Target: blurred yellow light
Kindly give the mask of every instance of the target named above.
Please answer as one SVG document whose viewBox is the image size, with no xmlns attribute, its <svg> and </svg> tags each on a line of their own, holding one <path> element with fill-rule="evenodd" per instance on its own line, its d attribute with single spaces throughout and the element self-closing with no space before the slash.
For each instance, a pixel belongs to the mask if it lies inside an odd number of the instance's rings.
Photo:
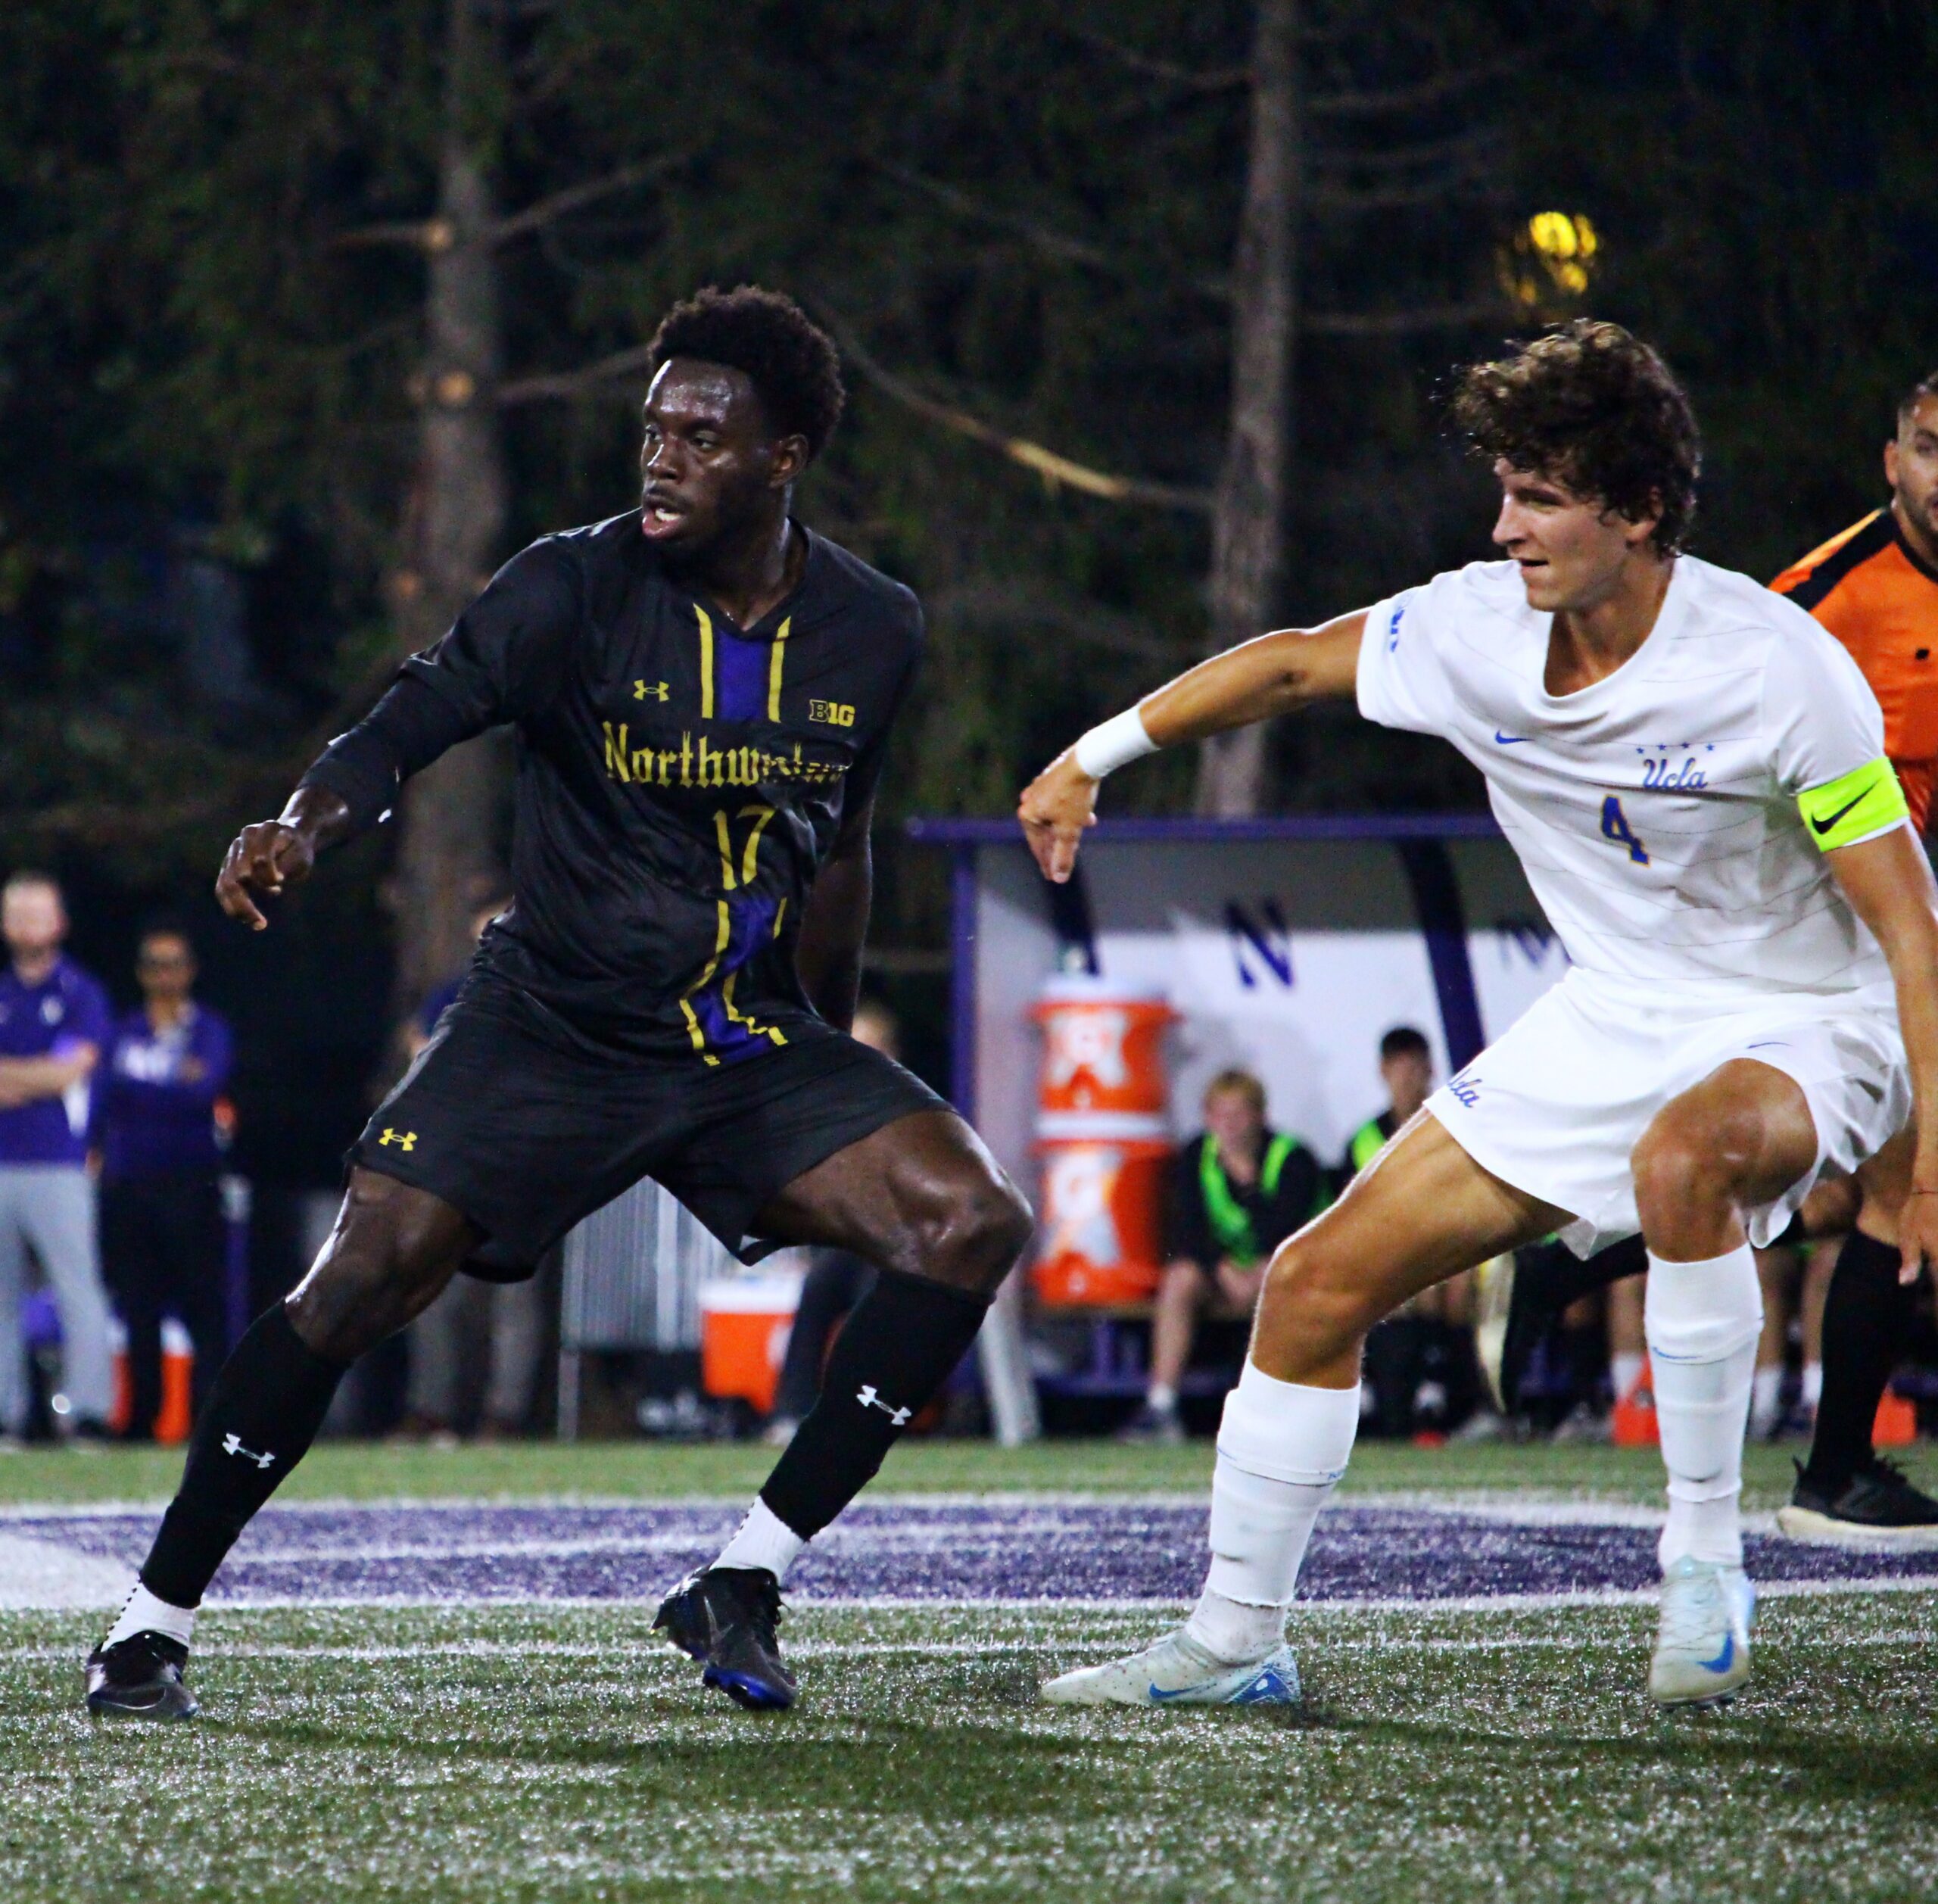
<svg viewBox="0 0 1938 1904">
<path fill-rule="evenodd" d="M 1600 248 L 1600 238 L 1591 220 L 1585 215 L 1549 210 L 1532 215 L 1503 250 L 1499 262 L 1502 285 L 1516 302 L 1531 309 L 1551 302 L 1556 292 L 1567 298 L 1577 298 L 1586 294 Z"/>
</svg>

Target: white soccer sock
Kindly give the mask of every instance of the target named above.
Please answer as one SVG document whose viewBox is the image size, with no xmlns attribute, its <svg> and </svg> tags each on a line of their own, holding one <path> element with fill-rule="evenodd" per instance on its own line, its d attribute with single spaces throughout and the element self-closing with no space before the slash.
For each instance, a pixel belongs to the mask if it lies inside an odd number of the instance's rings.
<svg viewBox="0 0 1938 1904">
<path fill-rule="evenodd" d="M 1781 1405 L 1781 1391 L 1784 1371 L 1781 1363 L 1773 1366 L 1757 1367 L 1753 1373 L 1749 1417 L 1749 1432 L 1760 1439 L 1766 1437 L 1777 1427 Z"/>
<path fill-rule="evenodd" d="M 808 1542 L 788 1527 L 757 1497 L 741 1525 L 713 1564 L 717 1567 L 731 1569 L 765 1569 L 780 1581 Z"/>
<path fill-rule="evenodd" d="M 1612 1355 L 1610 1360 L 1611 1380 L 1616 1401 L 1619 1402 L 1626 1399 L 1634 1388 L 1646 1360 L 1644 1355 L 1630 1352 L 1619 1352 Z"/>
<path fill-rule="evenodd" d="M 1206 1585 L 1186 1630 L 1215 1656 L 1235 1663 L 1261 1656 L 1278 1643 L 1316 1516 L 1348 1461 L 1360 1419 L 1360 1390 L 1323 1388 L 1286 1382 L 1267 1376 L 1248 1360 L 1238 1385 L 1226 1398 L 1217 1444 L 1210 1526 L 1212 1557 Z"/>
<path fill-rule="evenodd" d="M 1177 1404 L 1177 1391 L 1173 1385 L 1153 1382 L 1147 1391 L 1147 1405 L 1153 1413 L 1168 1414 L 1175 1413 Z"/>
<path fill-rule="evenodd" d="M 1721 1257 L 1693 1262 L 1667 1262 L 1651 1251 L 1644 1320 L 1662 1451 L 1668 1474 L 1668 1514 L 1658 1551 L 1664 1569 L 1685 1556 L 1737 1567 L 1743 1563 L 1739 1513 L 1742 1454 L 1763 1310 L 1753 1254 L 1746 1242 Z"/>
<path fill-rule="evenodd" d="M 1800 1400 L 1804 1406 L 1814 1410 L 1821 1404 L 1824 1378 L 1821 1360 L 1806 1361 L 1802 1371 Z"/>
<path fill-rule="evenodd" d="M 141 1632 L 152 1631 L 173 1638 L 185 1646 L 190 1644 L 197 1610 L 177 1607 L 160 1599 L 138 1582 L 103 1644 L 104 1649 Z"/>
</svg>

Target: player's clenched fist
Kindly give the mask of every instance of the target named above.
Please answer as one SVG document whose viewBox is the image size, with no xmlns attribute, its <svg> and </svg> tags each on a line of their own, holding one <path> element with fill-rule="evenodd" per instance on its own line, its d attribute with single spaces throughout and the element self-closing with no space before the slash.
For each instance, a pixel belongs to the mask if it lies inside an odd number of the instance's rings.
<svg viewBox="0 0 1938 1904">
<path fill-rule="evenodd" d="M 216 884 L 217 899 L 229 915 L 242 920 L 255 930 L 263 930 L 268 922 L 251 894 L 280 894 L 287 885 L 301 883 L 310 873 L 316 855 L 313 843 L 296 827 L 279 819 L 247 826 L 229 846 Z"/>
<path fill-rule="evenodd" d="M 1017 812 L 1028 843 L 1044 874 L 1055 883 L 1064 883 L 1071 877 L 1083 830 L 1095 824 L 1095 808 L 1099 781 L 1076 764 L 1074 748 L 1060 755 L 1023 791 Z"/>
<path fill-rule="evenodd" d="M 259 931 L 268 924 L 254 896 L 280 895 L 287 887 L 301 883 L 310 876 L 318 852 L 348 827 L 347 806 L 338 796 L 318 786 L 301 787 L 278 818 L 246 826 L 229 848 L 216 883 L 216 896 L 226 912 Z"/>
</svg>

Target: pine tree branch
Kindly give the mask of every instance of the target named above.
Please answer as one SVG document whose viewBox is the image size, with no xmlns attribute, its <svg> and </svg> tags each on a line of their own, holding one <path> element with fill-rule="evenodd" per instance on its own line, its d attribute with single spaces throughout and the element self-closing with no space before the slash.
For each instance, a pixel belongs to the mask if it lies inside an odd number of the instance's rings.
<svg viewBox="0 0 1938 1904">
<path fill-rule="evenodd" d="M 495 399 L 502 407 L 534 401 L 572 399 L 599 392 L 602 387 L 636 375 L 651 363 L 653 352 L 651 345 L 635 346 L 611 354 L 573 372 L 538 374 L 500 384 Z"/>
<path fill-rule="evenodd" d="M 479 234 L 482 243 L 495 247 L 534 232 L 544 230 L 587 205 L 662 176 L 684 162 L 689 155 L 684 151 L 665 154 L 653 160 L 623 167 L 603 177 L 564 189 L 491 223 Z M 339 232 L 328 241 L 332 251 L 395 245 L 431 252 L 445 251 L 457 241 L 457 232 L 450 219 L 435 215 L 425 219 L 380 222 Z"/>
<path fill-rule="evenodd" d="M 1519 314 L 1516 307 L 1499 298 L 1468 302 L 1369 312 L 1310 311 L 1303 316 L 1302 328 L 1310 335 L 1352 338 L 1391 337 L 1441 329 L 1456 329 L 1511 318 Z"/>
<path fill-rule="evenodd" d="M 1439 73 L 1427 79 L 1389 88 L 1309 92 L 1304 102 L 1307 111 L 1315 115 L 1344 116 L 1409 111 L 1439 104 L 1486 81 L 1506 76 L 1551 55 L 1570 35 L 1565 33 L 1554 39 L 1527 47 L 1499 58 Z"/>
<path fill-rule="evenodd" d="M 992 448 L 1006 459 L 1037 472 L 1052 489 L 1063 485 L 1108 501 L 1166 508 L 1208 516 L 1214 501 L 1210 491 L 1116 475 L 1076 462 L 1029 439 L 1014 436 L 961 410 L 927 397 L 874 360 L 845 323 L 823 305 L 816 312 L 835 337 L 847 360 L 868 383 L 893 401 L 948 430 Z"/>
<path fill-rule="evenodd" d="M 1061 261 L 1098 270 L 1127 281 L 1139 276 L 1133 262 L 1102 245 L 1073 235 L 1030 217 L 991 204 L 961 189 L 889 161 L 877 160 L 873 165 L 883 176 L 929 198 L 960 219 L 1014 233 L 1045 255 Z M 1228 303 L 1232 295 L 1229 282 L 1222 277 L 1193 276 L 1186 280 L 1194 289 L 1215 301 Z"/>
<path fill-rule="evenodd" d="M 1065 25 L 1061 29 L 1067 36 L 1109 57 L 1133 71 L 1189 91 L 1208 94 L 1239 90 L 1249 85 L 1251 76 L 1248 65 L 1204 70 L 1195 69 L 1129 46 L 1095 30 Z"/>
<path fill-rule="evenodd" d="M 489 242 L 499 245 L 548 226 L 590 204 L 661 177 L 685 161 L 689 154 L 683 151 L 665 154 L 653 160 L 624 167 L 602 178 L 563 189 L 497 220 L 487 233 Z"/>
</svg>

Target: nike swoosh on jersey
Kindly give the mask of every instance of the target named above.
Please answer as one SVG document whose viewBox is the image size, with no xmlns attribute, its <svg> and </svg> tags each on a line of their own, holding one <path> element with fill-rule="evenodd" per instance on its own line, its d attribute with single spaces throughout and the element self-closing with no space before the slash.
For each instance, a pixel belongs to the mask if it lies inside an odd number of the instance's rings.
<svg viewBox="0 0 1938 1904">
<path fill-rule="evenodd" d="M 1494 738 L 1497 743 L 1503 746 L 1527 743 L 1532 737 L 1508 737 L 1497 729 Z"/>
<path fill-rule="evenodd" d="M 1813 818 L 1810 823 L 1820 836 L 1828 833 L 1840 821 L 1852 810 L 1867 795 L 1870 790 L 1867 789 L 1865 793 L 1861 793 L 1831 815 L 1822 819 Z"/>
</svg>

